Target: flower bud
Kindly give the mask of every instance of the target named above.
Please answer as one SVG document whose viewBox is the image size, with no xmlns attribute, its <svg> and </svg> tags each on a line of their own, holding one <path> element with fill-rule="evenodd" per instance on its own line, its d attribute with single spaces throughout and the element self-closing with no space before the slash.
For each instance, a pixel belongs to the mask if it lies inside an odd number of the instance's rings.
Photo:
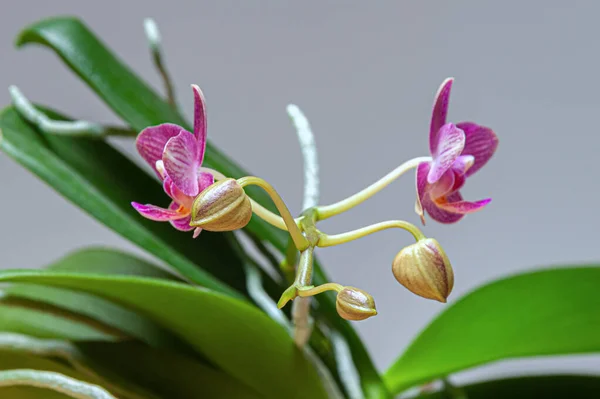
<svg viewBox="0 0 600 399">
<path fill-rule="evenodd" d="M 435 239 L 426 238 L 406 247 L 399 252 L 394 259 L 392 265 L 392 270 L 395 277 L 399 283 L 415 294 L 426 298 L 436 300 L 445 303 L 452 290 L 454 282 L 454 278 L 453 271 L 447 256 L 439 244 Z"/>
<path fill-rule="evenodd" d="M 363 290 L 353 287 L 345 287 L 337 294 L 336 303 L 336 308 L 339 315 L 346 320 L 358 321 L 366 319 L 377 314 L 373 297 Z"/>
<path fill-rule="evenodd" d="M 244 190 L 235 179 L 228 178 L 216 182 L 202 191 L 195 199 L 192 206 L 192 214 L 190 226 L 197 227 L 210 231 L 231 231 L 245 227 L 250 221 L 252 214 L 252 207 L 249 199 Z"/>
</svg>

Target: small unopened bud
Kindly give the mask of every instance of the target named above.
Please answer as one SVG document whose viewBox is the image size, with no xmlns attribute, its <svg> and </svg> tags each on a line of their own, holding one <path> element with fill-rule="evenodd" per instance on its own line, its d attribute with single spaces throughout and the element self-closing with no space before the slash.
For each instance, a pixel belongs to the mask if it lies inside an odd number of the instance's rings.
<svg viewBox="0 0 600 399">
<path fill-rule="evenodd" d="M 244 190 L 235 179 L 228 178 L 223 180 L 218 181 L 202 191 L 193 202 L 190 226 L 201 228 L 205 230 L 218 232 L 225 231 L 231 231 L 245 227 L 250 221 L 252 214 L 252 207 L 249 199 Z"/>
<path fill-rule="evenodd" d="M 358 288 L 352 287 L 345 287 L 337 294 L 336 303 L 336 308 L 339 315 L 346 320 L 357 321 L 366 319 L 377 314 L 373 297 L 366 292 Z"/>
<path fill-rule="evenodd" d="M 430 299 L 436 300 L 445 303 L 452 290 L 454 282 L 454 278 L 453 271 L 447 256 L 439 244 L 435 239 L 428 238 L 421 239 L 415 243 L 402 249 L 396 256 L 392 264 L 392 270 L 395 277 L 402 285 L 415 294 Z"/>
</svg>

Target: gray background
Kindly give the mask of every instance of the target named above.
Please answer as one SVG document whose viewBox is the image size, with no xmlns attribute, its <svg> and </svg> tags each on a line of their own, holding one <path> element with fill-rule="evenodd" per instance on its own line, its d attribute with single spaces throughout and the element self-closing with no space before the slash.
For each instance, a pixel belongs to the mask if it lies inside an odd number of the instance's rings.
<svg viewBox="0 0 600 399">
<path fill-rule="evenodd" d="M 557 1 L 350 2 L 316 1 L 291 2 L 121 1 L 18 1 L 5 8 L 0 16 L 1 89 L 16 83 L 27 96 L 83 119 L 115 123 L 118 119 L 50 52 L 32 47 L 18 52 L 11 47 L 15 34 L 26 24 L 54 14 L 79 14 L 135 70 L 158 89 L 163 88 L 150 62 L 142 26 L 143 17 L 155 17 L 162 31 L 167 59 L 183 109 L 191 116 L 192 99 L 189 83 L 199 83 L 208 98 L 210 139 L 254 173 L 267 179 L 277 188 L 294 211 L 299 211 L 302 187 L 302 166 L 296 138 L 285 112 L 286 103 L 295 102 L 306 112 L 316 133 L 322 169 L 322 203 L 330 203 L 361 189 L 409 158 L 426 154 L 431 103 L 437 87 L 446 76 L 456 77 L 449 114 L 452 121 L 472 120 L 493 127 L 500 139 L 499 151 L 489 164 L 468 182 L 463 192 L 468 199 L 494 197 L 487 209 L 449 227 L 430 221 L 424 232 L 439 239 L 451 258 L 457 275 L 452 300 L 490 279 L 551 264 L 598 261 L 598 149 L 600 145 L 598 130 L 600 52 L 597 2 Z M 1 207 L 0 240 L 1 268 L 38 267 L 81 245 L 106 245 L 139 251 L 70 204 L 10 160 L 0 154 Z M 375 295 L 380 315 L 357 325 L 381 370 L 388 366 L 416 334 L 445 306 L 416 297 L 397 284 L 389 269 L 394 254 L 411 240 L 406 233 L 390 230 L 348 245 L 318 251 L 329 271 L 339 283 L 360 286 Z M 416 223 L 412 172 L 359 208 L 323 224 L 325 232 L 339 232 L 399 216 Z M 490 374 L 538 373 L 545 370 L 600 372 L 600 356 L 580 356 L 503 362 L 460 374 L 460 378 L 477 379 Z M 8 92 L 2 91 L 1 103 L 9 103 Z M 118 143 L 131 152 L 132 141 Z"/>
</svg>

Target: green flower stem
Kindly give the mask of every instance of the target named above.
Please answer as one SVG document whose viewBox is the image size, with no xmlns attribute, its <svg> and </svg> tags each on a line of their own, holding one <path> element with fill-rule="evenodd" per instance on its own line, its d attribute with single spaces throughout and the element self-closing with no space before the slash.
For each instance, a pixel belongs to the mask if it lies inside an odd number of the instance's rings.
<svg viewBox="0 0 600 399">
<path fill-rule="evenodd" d="M 168 103 L 174 108 L 177 108 L 174 91 L 174 85 L 172 84 L 172 80 L 165 66 L 163 59 L 160 32 L 156 23 L 151 17 L 144 20 L 144 28 L 145 32 L 151 52 L 152 58 L 156 68 L 158 71 L 164 84 Z"/>
<path fill-rule="evenodd" d="M 313 269 L 314 249 L 313 247 L 308 247 L 307 249 L 301 252 L 295 278 L 294 285 L 297 287 L 307 287 L 312 285 L 312 273 Z"/>
<path fill-rule="evenodd" d="M 382 230 L 393 228 L 401 228 L 411 233 L 417 241 L 425 238 L 424 234 L 414 225 L 405 221 L 395 220 L 397 221 L 388 221 L 375 224 L 345 233 L 334 235 L 328 235 L 323 233 L 322 232 L 318 243 L 318 247 L 324 247 L 333 246 L 349 242 Z"/>
<path fill-rule="evenodd" d="M 15 386 L 29 386 L 48 389 L 65 394 L 70 397 L 78 399 L 117 399 L 107 391 L 99 386 L 74 379 L 58 373 L 43 371 L 24 369 L 12 370 L 0 371 L 0 387 Z"/>
<path fill-rule="evenodd" d="M 289 231 L 288 226 L 285 219 L 275 214 L 264 207 L 249 197 L 252 208 L 253 213 L 268 223 L 275 227 L 285 231 Z M 296 239 L 293 239 L 293 242 L 296 247 L 298 246 Z"/>
<path fill-rule="evenodd" d="M 296 287 L 295 294 L 300 297 L 293 302 L 292 309 L 292 318 L 294 326 L 293 335 L 294 340 L 297 346 L 301 348 L 307 343 L 312 332 L 312 321 L 310 315 L 310 310 L 311 302 L 310 298 L 300 296 L 300 291 L 305 287 L 310 287 L 312 284 L 312 278 L 314 255 L 314 246 L 309 246 L 306 250 L 302 251 L 300 255 L 295 281 L 293 286 Z"/>
<path fill-rule="evenodd" d="M 243 187 L 250 185 L 256 185 L 266 191 L 274 202 L 297 249 L 301 251 L 305 250 L 309 246 L 309 242 L 304 236 L 283 200 L 272 186 L 264 180 L 253 176 L 247 176 L 237 180 L 239 184 Z M 253 202 L 253 210 L 257 216 L 263 218 L 268 215 L 264 211 L 272 213 L 261 206 L 256 208 Z M 269 223 L 271 222 L 267 219 L 263 219 Z"/>
<path fill-rule="evenodd" d="M 280 268 L 283 274 L 286 278 L 288 282 L 293 281 L 294 277 L 298 253 L 292 240 L 288 237 L 288 242 L 285 249 L 285 255 L 284 259 L 280 262 Z"/>
<path fill-rule="evenodd" d="M 298 296 L 303 297 L 308 297 L 312 296 L 328 291 L 333 291 L 340 292 L 344 288 L 341 284 L 335 283 L 326 283 L 315 287 L 303 289 L 298 289 Z"/>
<path fill-rule="evenodd" d="M 261 205 L 252 199 L 253 198 L 248 197 L 251 203 L 253 212 L 262 219 L 273 226 L 282 230 L 289 231 L 285 220 L 281 216 L 277 215 L 265 208 Z M 216 170 L 210 168 L 202 167 L 201 170 L 212 174 L 216 180 L 222 180 L 228 178 L 220 172 Z M 296 225 L 303 219 L 301 217 L 294 219 Z"/>
<path fill-rule="evenodd" d="M 318 219 L 323 220 L 344 212 L 358 205 L 371 197 L 408 171 L 417 167 L 420 163 L 431 161 L 431 157 L 418 157 L 404 163 L 373 184 L 359 192 L 343 200 L 333 204 L 324 206 L 320 206 L 316 208 L 318 213 Z"/>
</svg>

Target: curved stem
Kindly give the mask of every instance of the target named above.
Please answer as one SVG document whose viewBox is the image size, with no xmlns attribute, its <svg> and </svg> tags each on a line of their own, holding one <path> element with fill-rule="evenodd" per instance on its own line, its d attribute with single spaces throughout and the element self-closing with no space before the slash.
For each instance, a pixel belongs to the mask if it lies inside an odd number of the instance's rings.
<svg viewBox="0 0 600 399">
<path fill-rule="evenodd" d="M 264 220 L 268 223 L 275 227 L 288 232 L 288 228 L 285 221 L 281 216 L 277 215 L 264 207 L 252 199 L 253 198 L 248 197 L 251 203 L 253 212 Z M 202 167 L 201 171 L 210 173 L 214 176 L 215 180 L 222 180 L 227 178 L 224 174 L 212 168 Z M 295 218 L 294 220 L 297 225 L 303 217 Z"/>
<path fill-rule="evenodd" d="M 303 235 L 301 231 L 286 205 L 274 188 L 266 181 L 257 177 L 251 176 L 247 176 L 237 180 L 239 184 L 243 187 L 250 185 L 255 185 L 261 188 L 267 192 L 275 204 L 294 242 L 294 243 L 298 250 L 303 250 L 307 248 L 309 244 L 307 240 Z M 260 208 L 265 211 L 267 210 L 261 207 Z M 257 215 L 262 217 L 258 212 Z"/>
<path fill-rule="evenodd" d="M 286 221 L 281 216 L 277 215 L 265 208 L 261 205 L 252 199 L 248 197 L 250 201 L 252 207 L 252 211 L 259 217 L 268 223 L 275 227 L 285 231 L 289 231 Z M 293 243 L 297 245 L 295 239 Z"/>
<path fill-rule="evenodd" d="M 414 225 L 408 222 L 398 220 L 396 221 L 388 221 L 375 224 L 345 233 L 334 235 L 321 234 L 321 237 L 318 243 L 318 247 L 324 247 L 333 246 L 349 242 L 382 230 L 393 228 L 401 228 L 411 233 L 416 240 L 424 239 L 425 237 L 421 231 Z"/>
<path fill-rule="evenodd" d="M 328 291 L 333 291 L 340 292 L 344 287 L 337 283 L 327 283 L 308 289 L 298 289 L 298 297 L 308 297 L 312 296 Z"/>
<path fill-rule="evenodd" d="M 371 197 L 380 191 L 407 171 L 417 167 L 420 163 L 431 161 L 431 157 L 417 157 L 406 162 L 401 165 L 376 182 L 357 193 L 343 200 L 333 204 L 324 206 L 320 206 L 316 208 L 318 212 L 319 220 L 323 220 L 344 212 L 358 205 Z"/>
<path fill-rule="evenodd" d="M 294 285 L 296 288 L 296 295 L 301 297 L 295 299 L 292 306 L 292 317 L 294 326 L 293 333 L 294 340 L 297 346 L 301 348 L 305 346 L 309 339 L 312 332 L 312 320 L 310 317 L 311 298 L 304 297 L 300 294 L 300 290 L 304 287 L 310 287 L 312 284 L 312 278 L 314 255 L 314 247 L 310 246 L 300 254 Z"/>
</svg>

